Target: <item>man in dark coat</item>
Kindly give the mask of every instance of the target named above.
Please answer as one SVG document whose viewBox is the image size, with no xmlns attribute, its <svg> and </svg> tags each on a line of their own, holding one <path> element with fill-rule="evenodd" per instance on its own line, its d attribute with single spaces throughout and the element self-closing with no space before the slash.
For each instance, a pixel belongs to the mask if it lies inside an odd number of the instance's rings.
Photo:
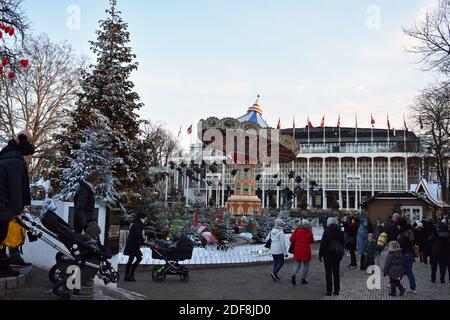
<svg viewBox="0 0 450 320">
<path fill-rule="evenodd" d="M 450 261 L 450 236 L 448 228 L 444 223 L 439 223 L 436 231 L 429 237 L 428 242 L 431 249 L 431 257 L 430 262 L 432 271 L 431 280 L 434 284 L 436 281 L 436 277 L 438 266 L 440 270 L 440 280 L 442 284 L 445 284 L 446 271 Z"/>
<path fill-rule="evenodd" d="M 394 213 L 391 219 L 388 223 L 386 227 L 386 232 L 388 235 L 388 242 L 395 241 L 397 241 L 398 237 L 398 236 L 400 233 L 400 229 L 399 224 L 401 219 L 401 215 L 397 213 Z"/>
<path fill-rule="evenodd" d="M 25 207 L 31 204 L 31 198 L 27 165 L 31 163 L 31 158 L 34 153 L 34 148 L 28 140 L 26 136 L 21 135 L 18 143 L 16 142 L 14 149 L 4 150 L 0 156 L 0 245 L 7 238 L 9 223 L 21 215 Z M 0 277 L 11 277 L 18 276 L 19 273 L 12 270 L 9 265 L 5 248 L 0 249 Z M 13 140 L 9 142 L 13 144 Z"/>
<path fill-rule="evenodd" d="M 30 132 L 26 131 L 21 131 L 23 132 L 19 133 L 15 139 L 9 141 L 6 147 L 0 151 L 0 157 L 12 151 L 19 151 L 19 147 L 20 141 L 27 141 L 32 144 L 32 136 Z M 9 265 L 15 267 L 27 267 L 33 264 L 25 262 L 21 256 L 21 247 L 17 248 L 9 248 Z M 25 192 L 24 197 L 25 195 L 24 201 L 25 211 L 31 204 L 31 196 L 30 192 Z M 29 179 L 27 174 L 23 179 L 23 184 L 27 189 L 29 185 Z M 30 157 L 29 161 L 28 165 L 32 162 Z M 28 170 L 28 166 L 26 166 L 26 170 Z"/>
<path fill-rule="evenodd" d="M 436 229 L 431 218 L 427 220 L 422 220 L 423 226 L 423 236 L 425 240 L 423 248 L 423 259 L 425 264 L 428 264 L 428 258 L 431 258 L 431 247 L 427 240 L 436 232 Z"/>
<path fill-rule="evenodd" d="M 327 227 L 325 231 L 320 245 L 319 256 L 319 260 L 324 262 L 326 276 L 327 296 L 335 295 L 339 295 L 340 289 L 340 263 L 343 257 L 344 251 L 344 234 L 338 227 L 336 218 L 329 218 L 327 222 Z M 334 279 L 334 292 L 333 289 L 333 277 Z"/>
<path fill-rule="evenodd" d="M 146 239 L 144 232 L 144 227 L 148 219 L 147 215 L 143 213 L 137 214 L 135 222 L 131 225 L 125 247 L 124 251 L 124 255 L 129 256 L 129 258 L 126 267 L 125 276 L 124 280 L 134 282 L 136 281 L 134 277 L 135 272 L 138 266 L 142 260 L 142 253 L 140 247 L 145 243 Z M 133 263 L 136 257 L 136 261 L 133 265 Z"/>
<path fill-rule="evenodd" d="M 90 223 L 94 222 L 98 223 L 98 218 L 96 214 L 95 205 L 95 187 L 102 182 L 101 176 L 97 172 L 93 172 L 84 180 L 80 182 L 80 185 L 75 195 L 74 201 L 75 205 L 74 230 L 80 234 L 82 234 Z"/>
</svg>

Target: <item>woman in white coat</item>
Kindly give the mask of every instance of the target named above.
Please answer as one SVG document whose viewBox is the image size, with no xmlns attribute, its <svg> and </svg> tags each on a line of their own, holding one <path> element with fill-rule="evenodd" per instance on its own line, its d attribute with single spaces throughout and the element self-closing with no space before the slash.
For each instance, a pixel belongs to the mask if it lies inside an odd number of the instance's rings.
<svg viewBox="0 0 450 320">
<path fill-rule="evenodd" d="M 274 281 L 281 280 L 278 276 L 279 272 L 283 266 L 285 261 L 285 257 L 288 257 L 285 239 L 284 230 L 285 223 L 280 219 L 276 219 L 275 226 L 269 234 L 266 239 L 266 241 L 271 240 L 271 246 L 270 248 L 274 263 L 273 268 L 273 272 L 272 270 L 271 276 Z"/>
</svg>

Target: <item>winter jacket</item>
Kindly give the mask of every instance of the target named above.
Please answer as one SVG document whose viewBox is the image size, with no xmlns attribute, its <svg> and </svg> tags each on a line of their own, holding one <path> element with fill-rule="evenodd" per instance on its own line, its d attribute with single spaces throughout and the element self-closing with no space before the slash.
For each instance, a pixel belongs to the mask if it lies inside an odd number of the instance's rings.
<svg viewBox="0 0 450 320">
<path fill-rule="evenodd" d="M 294 251 L 294 260 L 304 262 L 310 262 L 312 259 L 311 245 L 314 244 L 314 239 L 312 231 L 310 229 L 300 228 L 295 231 L 290 238 L 290 242 L 295 244 Z"/>
<path fill-rule="evenodd" d="M 367 220 L 368 219 L 362 218 L 361 221 L 360 226 L 358 230 L 357 239 L 357 251 L 360 256 L 364 256 L 365 254 L 365 246 L 368 236 L 368 230 L 366 226 L 364 224 Z"/>
<path fill-rule="evenodd" d="M 75 195 L 75 200 L 74 198 L 75 206 L 75 214 L 74 229 L 78 232 L 82 231 L 92 222 L 97 222 L 98 218 L 96 214 L 95 205 L 95 196 L 94 192 L 89 185 L 86 184 L 86 182 L 82 181 Z"/>
<path fill-rule="evenodd" d="M 404 258 L 401 250 L 397 250 L 399 251 L 390 251 L 386 258 L 384 269 L 384 276 L 388 275 L 390 279 L 400 280 L 403 276 L 405 272 L 404 265 Z"/>
<path fill-rule="evenodd" d="M 399 233 L 398 222 L 393 222 L 391 219 L 387 225 L 385 230 L 388 235 L 388 242 L 394 241 L 398 241 L 397 240 Z"/>
<path fill-rule="evenodd" d="M 330 249 L 332 242 L 336 241 L 344 247 L 344 233 L 339 229 L 337 225 L 333 224 L 327 227 L 323 235 L 320 246 L 319 253 L 319 258 L 321 259 L 323 258 L 330 263 L 339 262 L 343 257 L 337 257 Z"/>
<path fill-rule="evenodd" d="M 376 256 L 377 246 L 376 241 L 374 240 L 367 240 L 365 246 L 365 255 L 369 258 L 373 258 Z"/>
<path fill-rule="evenodd" d="M 5 222 L 9 222 L 16 216 L 22 214 L 24 207 L 31 204 L 31 198 L 28 173 L 26 164 L 21 153 L 17 151 L 11 151 L 0 156 L 0 221 Z"/>
<path fill-rule="evenodd" d="M 128 235 L 125 247 L 124 252 L 123 254 L 127 256 L 141 256 L 142 254 L 140 249 L 141 245 L 145 242 L 143 235 L 144 228 L 144 224 L 141 219 L 137 219 L 131 226 Z"/>
<path fill-rule="evenodd" d="M 282 255 L 287 255 L 286 243 L 285 242 L 285 237 L 283 229 L 279 228 L 274 228 L 269 234 L 266 239 L 267 242 L 270 238 L 271 240 L 271 254 L 274 255 L 279 255 L 284 254 Z"/>
<path fill-rule="evenodd" d="M 422 228 L 417 228 L 413 231 L 414 235 L 415 243 L 420 247 L 421 247 L 425 244 L 424 243 L 426 240 L 424 236 L 424 232 Z"/>
<path fill-rule="evenodd" d="M 381 234 L 385 231 L 385 228 L 382 226 L 376 226 L 375 230 L 374 231 L 374 239 L 378 239 Z"/>
<path fill-rule="evenodd" d="M 344 226 L 345 236 L 345 249 L 349 250 L 356 251 L 356 239 L 358 228 L 357 224 L 356 223 L 352 224 L 349 222 Z"/>
<path fill-rule="evenodd" d="M 431 259 L 432 259 L 438 262 L 450 262 L 450 236 L 448 231 L 437 231 L 427 240 L 431 248 Z"/>
<path fill-rule="evenodd" d="M 398 236 L 398 241 L 402 250 L 402 252 L 404 255 L 409 254 L 414 254 L 414 248 L 413 250 L 414 244 L 414 242 L 409 239 L 405 234 L 405 231 Z"/>
</svg>

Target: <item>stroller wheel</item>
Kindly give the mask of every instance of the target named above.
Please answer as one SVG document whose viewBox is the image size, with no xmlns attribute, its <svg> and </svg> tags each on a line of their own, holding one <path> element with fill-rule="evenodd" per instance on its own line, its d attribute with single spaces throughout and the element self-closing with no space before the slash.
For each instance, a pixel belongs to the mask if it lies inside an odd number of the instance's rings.
<svg viewBox="0 0 450 320">
<path fill-rule="evenodd" d="M 189 281 L 189 272 L 186 272 L 180 275 L 180 280 L 181 282 L 185 282 L 185 283 Z"/>
<path fill-rule="evenodd" d="M 157 282 L 161 282 L 165 281 L 166 277 L 165 270 L 166 270 L 164 266 L 155 266 L 153 270 L 152 271 L 152 277 L 153 281 Z"/>
<path fill-rule="evenodd" d="M 58 265 L 55 265 L 50 269 L 49 274 L 49 279 L 52 284 L 55 284 L 59 282 L 61 278 L 62 274 L 61 270 L 58 267 Z"/>
</svg>

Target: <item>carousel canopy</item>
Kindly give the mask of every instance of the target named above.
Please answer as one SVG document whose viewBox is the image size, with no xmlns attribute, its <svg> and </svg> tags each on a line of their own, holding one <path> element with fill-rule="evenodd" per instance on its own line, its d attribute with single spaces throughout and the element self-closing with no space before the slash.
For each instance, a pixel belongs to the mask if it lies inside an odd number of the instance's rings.
<svg viewBox="0 0 450 320">
<path fill-rule="evenodd" d="M 252 122 L 257 124 L 263 128 L 269 128 L 269 126 L 266 121 L 262 118 L 262 109 L 259 104 L 259 99 L 260 97 L 259 94 L 257 100 L 254 105 L 250 107 L 245 115 L 236 119 L 240 122 Z"/>
</svg>

